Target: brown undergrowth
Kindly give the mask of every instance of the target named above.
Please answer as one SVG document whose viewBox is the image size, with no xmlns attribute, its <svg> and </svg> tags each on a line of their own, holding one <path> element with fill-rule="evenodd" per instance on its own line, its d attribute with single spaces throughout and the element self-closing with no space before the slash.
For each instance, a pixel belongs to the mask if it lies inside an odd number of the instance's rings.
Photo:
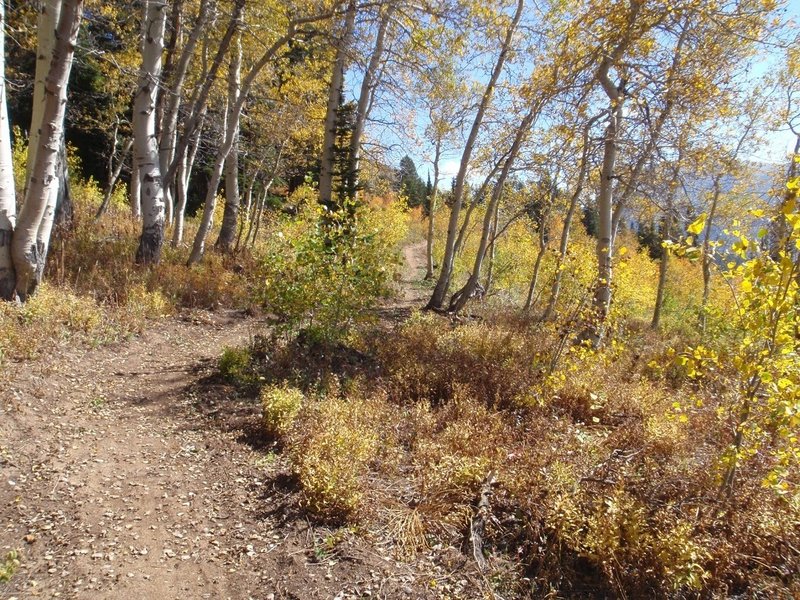
<svg viewBox="0 0 800 600">
<path fill-rule="evenodd" d="M 188 247 L 184 244 L 174 248 L 167 241 L 164 246 L 161 263 L 152 269 L 133 264 L 141 223 L 130 216 L 130 208 L 118 201 L 97 221 L 93 218 L 101 196 L 94 182 L 77 182 L 74 191 L 76 196 L 72 226 L 67 229 L 57 228 L 52 242 L 44 283 L 33 297 L 23 305 L 0 303 L 0 360 L 32 358 L 59 343 L 77 341 L 96 345 L 119 340 L 142 331 L 148 319 L 163 317 L 181 308 L 250 308 L 256 259 L 248 252 L 225 256 L 210 249 L 202 263 L 190 268 L 186 266 Z M 192 240 L 197 225 L 190 218 L 187 223 L 185 240 Z"/>
<path fill-rule="evenodd" d="M 395 554 L 407 560 L 431 560 L 450 569 L 452 581 L 468 579 L 481 594 L 497 593 L 504 598 L 551 597 L 795 597 L 799 592 L 800 512 L 796 501 L 762 485 L 771 463 L 765 454 L 750 458 L 740 472 L 733 496 L 719 496 L 721 461 L 730 427 L 718 409 L 731 391 L 722 383 L 704 390 L 674 367 L 668 346 L 649 332 L 632 330 L 601 351 L 561 344 L 563 333 L 556 326 L 526 323 L 492 316 L 457 324 L 437 316 L 416 314 L 390 332 L 374 330 L 351 336 L 350 342 L 324 345 L 306 340 L 260 342 L 251 356 L 266 386 L 261 393 L 266 427 L 292 462 L 306 511 L 325 522 L 358 523 L 393 537 Z M 481 551 L 489 558 L 489 571 L 478 572 L 469 530 L 476 517 L 476 500 L 489 484 L 492 491 Z M 468 592 L 453 593 L 439 583 L 442 596 L 460 597 Z"/>
</svg>

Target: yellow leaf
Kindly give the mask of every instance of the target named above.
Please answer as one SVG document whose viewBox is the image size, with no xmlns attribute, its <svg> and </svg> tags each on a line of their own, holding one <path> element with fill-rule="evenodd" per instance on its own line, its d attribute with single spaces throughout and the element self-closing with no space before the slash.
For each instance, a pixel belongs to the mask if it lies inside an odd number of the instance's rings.
<svg viewBox="0 0 800 600">
<path fill-rule="evenodd" d="M 704 229 L 707 216 L 706 213 L 702 213 L 693 223 L 688 226 L 687 230 L 690 234 L 695 235 L 699 235 Z"/>
</svg>

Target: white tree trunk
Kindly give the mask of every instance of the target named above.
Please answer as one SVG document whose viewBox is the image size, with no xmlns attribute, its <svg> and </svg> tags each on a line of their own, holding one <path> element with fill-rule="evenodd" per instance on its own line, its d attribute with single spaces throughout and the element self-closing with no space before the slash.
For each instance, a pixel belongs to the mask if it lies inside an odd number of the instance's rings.
<svg viewBox="0 0 800 600">
<path fill-rule="evenodd" d="M 706 221 L 704 237 L 702 247 L 702 262 L 703 288 L 700 313 L 700 323 L 701 333 L 705 334 L 707 323 L 707 310 L 710 294 L 713 258 L 711 248 L 711 235 L 715 220 L 718 205 L 721 194 L 721 180 L 724 173 L 718 173 L 713 180 L 712 187 L 713 191 L 711 201 L 709 215 Z"/>
<path fill-rule="evenodd" d="M 348 170 L 346 187 L 352 195 L 352 199 L 356 200 L 360 183 L 359 178 L 361 151 L 361 142 L 365 126 L 379 81 L 378 76 L 378 70 L 384 51 L 386 37 L 395 7 L 395 3 L 391 1 L 383 10 L 373 51 L 363 77 L 356 109 L 355 120 L 350 141 Z"/>
<path fill-rule="evenodd" d="M 67 96 L 67 88 L 83 7 L 83 0 L 63 0 L 57 30 L 41 32 L 44 36 L 53 35 L 56 41 L 51 45 L 52 57 L 45 85 L 45 97 L 41 123 L 34 128 L 38 130 L 38 141 L 24 202 L 18 218 L 17 227 L 12 240 L 12 256 L 16 273 L 16 292 L 23 301 L 34 292 L 40 281 L 43 270 L 55 206 L 54 198 L 59 184 L 58 168 Z"/>
<path fill-rule="evenodd" d="M 16 297 L 15 286 L 15 273 L 11 253 L 11 244 L 16 218 L 16 204 L 12 154 L 9 123 L 6 103 L 4 33 L 5 29 L 5 2 L 0 0 L 0 300 L 11 300 Z"/>
<path fill-rule="evenodd" d="M 240 216 L 239 221 L 236 241 L 235 246 L 235 250 L 237 253 L 241 245 L 242 237 L 246 226 L 251 220 L 251 212 L 253 209 L 253 196 L 254 188 L 261 170 L 261 164 L 255 170 L 250 179 L 245 196 L 245 203 L 243 212 Z"/>
<path fill-rule="evenodd" d="M 213 225 L 213 218 L 216 205 L 217 192 L 222 175 L 227 154 L 233 142 L 233 135 L 228 135 L 231 125 L 228 121 L 231 111 L 227 105 L 223 122 L 223 140 L 217 152 L 207 189 L 202 218 L 194 239 L 191 252 L 187 264 L 190 266 L 197 263 L 202 259 L 205 249 L 205 240 Z M 235 103 L 235 99 L 229 99 L 228 104 Z"/>
<path fill-rule="evenodd" d="M 254 223 L 255 227 L 252 227 L 252 236 L 251 238 L 248 231 L 249 243 L 251 247 L 255 247 L 262 220 L 270 189 L 272 182 L 272 180 L 268 182 L 259 199 L 257 209 L 251 224 Z"/>
<path fill-rule="evenodd" d="M 478 134 L 483 121 L 484 115 L 490 103 L 497 83 L 509 53 L 513 36 L 522 15 L 525 0 L 518 0 L 515 15 L 507 31 L 489 81 L 486 86 L 463 151 L 459 170 L 457 174 L 443 260 L 439 276 L 431 298 L 426 307 L 430 309 L 441 309 L 450 286 L 450 282 L 454 265 L 456 238 L 467 173 Z"/>
<path fill-rule="evenodd" d="M 449 308 L 449 312 L 458 312 L 464 307 L 477 288 L 482 268 L 489 242 L 492 221 L 503 191 L 503 187 L 521 147 L 537 115 L 535 111 L 531 111 L 523 119 L 517 131 L 510 151 L 496 183 L 489 203 L 486 208 L 479 245 L 471 274 L 467 282 L 462 289 L 453 294 Z"/>
<path fill-rule="evenodd" d="M 538 239 L 538 247 L 532 276 L 525 304 L 523 308 L 523 312 L 529 312 L 532 308 L 535 302 L 535 293 L 537 288 L 538 280 L 541 268 L 541 264 L 545 254 L 546 248 L 546 236 L 547 230 L 546 226 L 547 214 L 543 214 L 539 224 Z"/>
<path fill-rule="evenodd" d="M 617 151 L 617 142 L 622 116 L 623 98 L 621 95 L 611 101 L 609 113 L 609 119 L 605 132 L 603 161 L 602 165 L 598 198 L 598 209 L 599 217 L 596 250 L 598 265 L 598 280 L 594 296 L 594 305 L 597 311 L 599 322 L 595 331 L 596 343 L 602 336 L 602 325 L 608 314 L 611 301 L 613 219 L 613 182 Z"/>
<path fill-rule="evenodd" d="M 199 147 L 206 112 L 203 110 L 198 127 L 195 133 L 194 139 L 191 146 L 183 151 L 177 175 L 177 186 L 176 190 L 177 198 L 175 216 L 175 226 L 173 230 L 172 246 L 175 247 L 182 243 L 183 239 L 185 219 L 185 211 L 191 175 Z"/>
<path fill-rule="evenodd" d="M 164 198 L 165 210 L 165 226 L 173 223 L 175 209 L 174 200 L 170 183 L 165 182 L 163 178 L 164 171 L 160 167 L 161 162 L 159 158 L 159 169 L 162 176 L 162 189 Z M 173 135 L 173 140 L 172 145 L 174 145 L 174 141 L 175 135 Z"/>
<path fill-rule="evenodd" d="M 590 142 L 589 136 L 592 125 L 602 116 L 598 115 L 588 121 L 584 127 L 582 140 L 583 144 L 576 186 L 571 197 L 568 209 L 564 218 L 559 247 L 559 253 L 556 265 L 555 273 L 547 306 L 542 316 L 542 320 L 549 320 L 554 317 L 561 286 L 565 261 L 567 256 L 572 222 L 586 180 L 589 164 Z"/>
<path fill-rule="evenodd" d="M 337 53 L 333 68 L 329 90 L 326 112 L 319 181 L 319 202 L 330 211 L 336 210 L 336 204 L 333 197 L 333 186 L 335 151 L 335 143 L 337 124 L 337 113 L 344 84 L 344 76 L 346 57 L 351 46 L 357 8 L 355 0 L 350 0 L 347 10 L 341 35 L 337 44 Z"/>
<path fill-rule="evenodd" d="M 201 0 L 197 19 L 182 50 L 174 71 L 167 95 L 168 99 L 162 121 L 162 133 L 159 153 L 161 174 L 167 173 L 175 155 L 177 140 L 177 129 L 180 105 L 182 98 L 183 88 L 190 63 L 199 40 L 204 31 L 210 15 L 210 0 Z M 164 180 L 165 192 L 168 191 L 173 182 Z M 181 163 L 185 160 L 185 153 L 179 159 Z M 183 185 L 178 179 L 177 186 Z M 177 204 L 181 204 L 179 198 Z"/>
<path fill-rule="evenodd" d="M 186 151 L 180 160 L 177 176 L 175 221 L 172 240 L 172 246 L 176 247 L 182 242 L 183 236 L 185 217 L 185 209 L 187 197 L 188 185 L 187 169 L 188 163 L 188 157 Z"/>
<path fill-rule="evenodd" d="M 208 98 L 231 42 L 235 34 L 241 27 L 241 18 L 246 0 L 234 0 L 233 10 L 225 32 L 221 40 L 217 43 L 215 56 L 208 69 L 203 69 L 204 73 L 202 84 L 195 91 L 190 102 L 189 116 L 184 120 L 182 135 L 178 136 L 176 146 L 172 153 L 173 158 L 169 168 L 164 175 L 164 181 L 170 181 L 177 171 L 179 160 L 191 141 L 207 108 Z"/>
<path fill-rule="evenodd" d="M 129 199 L 132 217 L 136 220 L 141 220 L 141 181 L 135 155 L 132 161 L 130 182 Z"/>
<path fill-rule="evenodd" d="M 205 249 L 205 240 L 212 226 L 217 191 L 226 159 L 235 142 L 243 107 L 250 90 L 259 74 L 268 63 L 273 60 L 276 53 L 294 36 L 296 23 L 318 20 L 318 16 L 307 19 L 290 22 L 286 34 L 274 42 L 251 68 L 244 79 L 239 90 L 238 97 L 228 99 L 229 105 L 226 109 L 226 120 L 231 119 L 225 126 L 224 141 L 218 149 L 206 198 L 203 217 L 194 240 L 192 251 L 188 260 L 189 265 L 195 264 L 201 260 Z M 229 104 L 233 104 L 232 110 Z"/>
<path fill-rule="evenodd" d="M 55 31 L 58 24 L 62 4 L 60 0 L 40 0 L 39 14 L 37 20 L 37 52 L 35 69 L 31 126 L 29 134 L 27 164 L 25 178 L 25 193 L 34 166 L 39 143 L 40 129 L 45 108 L 46 92 L 45 94 L 46 81 L 51 65 L 55 40 Z"/>
<path fill-rule="evenodd" d="M 424 279 L 429 280 L 433 279 L 434 273 L 434 248 L 435 226 L 435 216 L 439 179 L 439 166 L 441 155 L 441 139 L 437 139 L 435 145 L 435 149 L 433 165 L 434 171 L 434 180 L 429 201 L 429 209 L 426 246 L 426 273 Z"/>
<path fill-rule="evenodd" d="M 165 205 L 159 159 L 159 151 L 156 136 L 156 117 L 155 113 L 159 81 L 161 73 L 161 57 L 164 46 L 164 33 L 166 18 L 166 5 L 160 0 L 147 0 L 144 4 L 142 62 L 133 111 L 134 159 L 137 166 L 140 189 L 142 216 L 142 232 L 136 255 L 136 262 L 142 264 L 153 264 L 159 261 L 164 235 Z"/>
<path fill-rule="evenodd" d="M 216 247 L 226 251 L 230 250 L 235 236 L 240 204 L 238 178 L 239 164 L 238 144 L 239 140 L 239 115 L 228 114 L 228 125 L 233 128 L 232 133 L 233 137 L 232 144 L 225 163 L 225 203 L 222 223 L 219 235 L 216 243 Z M 236 38 L 236 46 L 230 63 L 228 87 L 229 98 L 238 99 L 240 94 L 242 53 L 241 34 Z M 230 102 L 229 111 L 235 111 L 238 103 Z"/>
<path fill-rule="evenodd" d="M 253 211 L 245 238 L 245 246 L 255 244 L 269 191 L 279 170 L 281 159 L 288 140 L 284 139 L 279 148 L 272 169 L 271 173 L 264 187 L 262 194 Z"/>
<path fill-rule="evenodd" d="M 651 325 L 651 329 L 658 329 L 660 325 L 666 287 L 669 258 L 669 252 L 666 248 L 662 248 L 662 252 L 659 264 L 659 277 L 656 297 Z M 664 230 L 662 234 L 662 241 L 670 240 L 671 231 L 672 211 L 670 202 L 664 224 Z"/>
</svg>

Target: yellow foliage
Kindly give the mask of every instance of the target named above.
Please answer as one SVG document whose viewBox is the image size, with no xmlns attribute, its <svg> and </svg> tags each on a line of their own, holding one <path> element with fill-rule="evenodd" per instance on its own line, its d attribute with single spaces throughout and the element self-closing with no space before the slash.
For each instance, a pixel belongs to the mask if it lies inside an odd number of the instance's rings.
<svg viewBox="0 0 800 600">
<path fill-rule="evenodd" d="M 363 478 L 367 474 L 370 461 L 375 458 L 378 448 L 378 439 L 372 422 L 376 415 L 372 401 L 356 398 L 347 399 L 328 398 L 307 406 L 287 439 L 291 461 L 302 490 L 304 505 L 314 514 L 323 519 L 337 520 L 353 515 L 359 508 L 364 492 Z"/>
<path fill-rule="evenodd" d="M 260 396 L 263 412 L 265 428 L 268 434 L 277 439 L 281 439 L 288 434 L 303 406 L 305 399 L 302 391 L 284 384 L 283 386 L 267 386 L 262 389 Z"/>
</svg>

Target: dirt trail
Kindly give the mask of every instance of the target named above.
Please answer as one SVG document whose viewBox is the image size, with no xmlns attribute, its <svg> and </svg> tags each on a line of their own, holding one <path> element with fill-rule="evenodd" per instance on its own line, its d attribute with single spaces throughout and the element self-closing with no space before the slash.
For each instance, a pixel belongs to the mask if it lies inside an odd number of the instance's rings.
<svg viewBox="0 0 800 600">
<path fill-rule="evenodd" d="M 61 348 L 48 359 L 8 366 L 16 372 L 0 386 L 0 565 L 8 550 L 20 550 L 21 566 L 8 584 L 0 584 L 0 598 L 260 599 L 293 598 L 422 597 L 404 566 L 353 536 L 328 555 L 321 540 L 325 533 L 294 514 L 282 458 L 269 452 L 260 436 L 259 408 L 211 376 L 224 346 L 243 345 L 258 327 L 256 320 L 234 312 L 188 314 L 151 323 L 147 333 L 131 341 L 97 349 Z"/>
<path fill-rule="evenodd" d="M 426 265 L 426 240 L 403 247 L 403 265 L 400 282 L 401 296 L 397 304 L 414 308 L 421 307 L 426 299 L 426 289 L 420 285 L 425 275 Z"/>
</svg>

